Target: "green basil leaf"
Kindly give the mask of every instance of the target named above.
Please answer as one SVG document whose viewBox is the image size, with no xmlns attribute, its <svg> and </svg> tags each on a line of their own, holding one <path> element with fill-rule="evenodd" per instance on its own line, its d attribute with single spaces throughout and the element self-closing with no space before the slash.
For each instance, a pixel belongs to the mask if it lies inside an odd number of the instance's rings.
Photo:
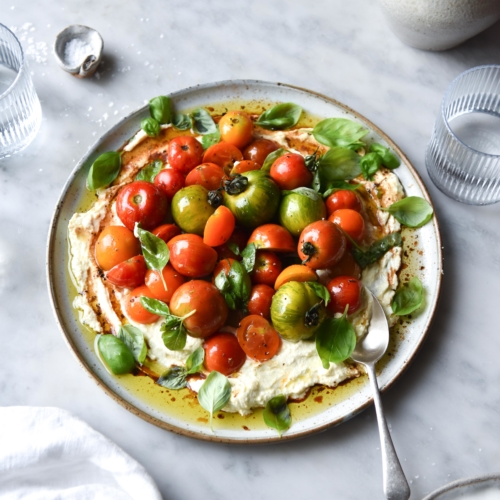
<svg viewBox="0 0 500 500">
<path fill-rule="evenodd" d="M 356 141 L 352 143 L 348 144 L 350 145 L 343 146 L 354 151 L 357 151 L 362 148 L 366 148 L 366 143 L 365 143 L 361 141 Z"/>
<path fill-rule="evenodd" d="M 201 143 L 203 147 L 204 150 L 208 149 L 211 146 L 220 142 L 221 138 L 220 131 L 219 133 L 218 127 L 216 131 L 216 132 L 209 134 L 204 135 L 201 139 Z"/>
<path fill-rule="evenodd" d="M 172 122 L 174 127 L 179 130 L 187 130 L 191 129 L 192 125 L 192 120 L 190 116 L 186 114 L 179 113 L 175 113 L 173 118 L 173 122 Z"/>
<path fill-rule="evenodd" d="M 330 293 L 326 287 L 318 282 L 311 281 L 307 283 L 314 291 L 317 296 L 324 301 L 325 305 L 326 306 L 327 306 L 331 299 Z"/>
<path fill-rule="evenodd" d="M 96 337 L 94 346 L 100 360 L 103 361 L 105 366 L 115 375 L 120 375 L 130 373 L 135 369 L 135 362 L 133 354 L 122 340 L 110 334 L 100 335 L 99 333 Z"/>
<path fill-rule="evenodd" d="M 149 101 L 149 108 L 151 117 L 159 123 L 162 124 L 169 124 L 172 122 L 173 112 L 171 98 L 167 96 L 159 96 L 154 98 Z"/>
<path fill-rule="evenodd" d="M 268 401 L 263 414 L 264 421 L 268 427 L 276 429 L 280 437 L 282 436 L 282 432 L 288 430 L 291 425 L 291 416 L 289 408 L 287 404 L 287 398 L 283 395 L 278 395 Z"/>
<path fill-rule="evenodd" d="M 222 293 L 229 292 L 231 288 L 231 284 L 227 276 L 226 272 L 223 270 L 215 277 L 214 283 L 215 285 Z"/>
<path fill-rule="evenodd" d="M 205 352 L 203 347 L 198 347 L 188 358 L 186 361 L 186 366 L 187 374 L 193 374 L 198 372 L 202 369 L 204 361 L 205 356 Z"/>
<path fill-rule="evenodd" d="M 239 256 L 240 254 L 240 250 L 237 244 L 231 241 L 227 243 L 227 246 L 235 255 Z"/>
<path fill-rule="evenodd" d="M 402 285 L 395 293 L 391 306 L 394 314 L 398 316 L 408 315 L 421 307 L 424 297 L 424 289 L 420 280 L 416 277 L 412 277 L 409 282 Z"/>
<path fill-rule="evenodd" d="M 145 118 L 141 121 L 141 129 L 145 131 L 148 136 L 152 137 L 156 137 L 160 134 L 161 130 L 161 128 L 160 123 L 153 118 L 149 117 Z"/>
<path fill-rule="evenodd" d="M 242 262 L 243 266 L 247 272 L 247 273 L 251 273 L 253 270 L 255 265 L 257 248 L 255 244 L 251 243 L 245 247 L 245 249 L 241 253 L 242 258 L 243 256 Z"/>
<path fill-rule="evenodd" d="M 280 157 L 288 153 L 287 149 L 280 148 L 270 153 L 266 158 L 260 170 L 267 173 L 269 172 L 273 163 Z"/>
<path fill-rule="evenodd" d="M 142 365 L 146 357 L 147 353 L 147 346 L 144 337 L 143 333 L 137 328 L 130 324 L 126 324 L 121 326 L 117 336 L 122 340 L 132 353 L 134 358 L 138 363 Z"/>
<path fill-rule="evenodd" d="M 356 142 L 368 133 L 368 129 L 365 128 L 360 124 L 345 118 L 329 118 L 318 123 L 313 129 L 312 133 L 317 142 L 330 147 L 347 147 Z"/>
<path fill-rule="evenodd" d="M 383 210 L 388 212 L 392 215 L 402 224 L 412 228 L 417 228 L 423 226 L 432 219 L 433 213 L 432 206 L 423 198 L 415 196 L 410 196 L 399 201 L 386 208 L 380 208 Z"/>
<path fill-rule="evenodd" d="M 87 178 L 87 187 L 90 191 L 94 191 L 100 188 L 105 187 L 112 183 L 118 176 L 122 165 L 120 153 L 113 151 L 102 153 L 95 161 L 94 161 L 89 171 Z"/>
<path fill-rule="evenodd" d="M 134 233 L 139 238 L 143 254 L 147 267 L 158 272 L 163 281 L 163 275 L 162 271 L 169 261 L 170 253 L 168 246 L 164 241 L 150 232 L 140 228 L 139 224 L 136 224 Z M 167 288 L 165 282 L 164 284 L 165 288 Z"/>
<path fill-rule="evenodd" d="M 379 169 L 382 163 L 382 158 L 376 153 L 372 152 L 367 154 L 360 159 L 360 167 L 362 171 L 363 175 L 367 180 L 371 180 L 373 176 Z"/>
<path fill-rule="evenodd" d="M 375 143 L 370 146 L 370 152 L 374 152 L 380 155 L 382 159 L 382 164 L 388 169 L 392 170 L 400 166 L 400 162 L 399 158 L 392 153 L 389 148 L 385 147 L 377 143 Z"/>
<path fill-rule="evenodd" d="M 225 300 L 228 307 L 232 310 L 236 310 L 238 308 L 234 297 L 231 293 L 225 292 L 221 292 Z"/>
<path fill-rule="evenodd" d="M 197 133 L 202 135 L 209 134 L 213 134 L 217 132 L 217 127 L 210 114 L 205 110 L 201 108 L 197 108 L 191 115 L 193 122 L 193 130 Z"/>
<path fill-rule="evenodd" d="M 164 372 L 162 375 L 161 375 L 156 383 L 159 385 L 172 390 L 178 390 L 187 387 L 186 375 L 186 371 L 183 367 L 175 366 Z"/>
<path fill-rule="evenodd" d="M 158 174 L 163 168 L 163 162 L 160 160 L 156 160 L 141 169 L 136 176 L 135 181 L 145 181 L 153 183 L 155 178 Z"/>
<path fill-rule="evenodd" d="M 145 296 L 141 296 L 140 300 L 141 304 L 148 312 L 161 316 L 166 317 L 171 315 L 168 305 L 165 303 L 156 299 L 150 298 Z"/>
<path fill-rule="evenodd" d="M 256 122 L 257 125 L 263 128 L 273 130 L 281 130 L 288 129 L 296 125 L 298 122 L 302 113 L 302 108 L 296 104 L 290 103 L 283 103 L 277 105 L 261 114 Z"/>
<path fill-rule="evenodd" d="M 337 181 L 343 181 L 353 179 L 361 174 L 360 161 L 360 156 L 356 153 L 348 149 L 340 147 L 335 147 L 326 152 L 319 161 L 318 171 L 322 190 L 324 189 L 331 183 Z"/>
<path fill-rule="evenodd" d="M 359 266 L 363 269 L 379 260 L 385 253 L 395 246 L 401 246 L 402 241 L 400 232 L 394 232 L 396 233 L 391 233 L 383 238 L 373 243 L 368 250 L 364 251 L 354 247 L 352 249 L 352 254 Z"/>
<path fill-rule="evenodd" d="M 169 350 L 176 351 L 181 350 L 185 347 L 187 338 L 186 330 L 180 318 L 174 316 L 170 316 L 162 325 L 160 330 L 162 334 L 162 339 L 165 345 Z"/>
<path fill-rule="evenodd" d="M 360 184 L 353 184 L 343 181 L 333 181 L 328 184 L 328 189 L 323 193 L 323 197 L 326 198 L 331 194 L 337 191 L 342 190 L 347 190 L 354 191 L 360 188 Z"/>
<path fill-rule="evenodd" d="M 251 281 L 249 276 L 247 272 L 241 263 L 237 261 L 234 261 L 229 271 L 228 276 L 229 281 L 231 284 L 234 296 L 241 306 L 245 306 L 248 301 L 250 297 L 251 285 Z"/>
<path fill-rule="evenodd" d="M 212 429 L 213 414 L 226 406 L 230 399 L 231 395 L 231 386 L 227 377 L 216 371 L 212 371 L 208 376 L 198 392 L 198 400 L 200 404 L 210 415 L 210 426 Z"/>
</svg>

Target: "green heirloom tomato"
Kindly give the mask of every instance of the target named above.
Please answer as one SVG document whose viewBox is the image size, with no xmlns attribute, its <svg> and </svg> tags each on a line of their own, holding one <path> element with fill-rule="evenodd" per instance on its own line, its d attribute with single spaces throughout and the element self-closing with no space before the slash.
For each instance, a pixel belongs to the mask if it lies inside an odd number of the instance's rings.
<svg viewBox="0 0 500 500">
<path fill-rule="evenodd" d="M 110 334 L 100 335 L 97 341 L 97 348 L 101 357 L 114 375 L 118 375 L 130 373 L 133 371 L 136 365 L 133 355 L 124 342 L 120 339 Z"/>
<path fill-rule="evenodd" d="M 208 190 L 204 187 L 200 185 L 190 185 L 179 190 L 173 197 L 171 207 L 172 215 L 175 222 L 185 233 L 192 233 L 203 236 L 204 228 L 209 217 L 215 212 L 215 208 L 208 203 Z"/>
<path fill-rule="evenodd" d="M 283 338 L 289 341 L 294 342 L 312 337 L 321 324 L 325 316 L 325 307 L 313 288 L 306 282 L 290 281 L 281 286 L 273 296 L 271 308 L 271 320 L 274 327 Z"/>
<path fill-rule="evenodd" d="M 243 175 L 236 176 L 225 188 L 223 204 L 230 209 L 237 221 L 237 224 L 247 228 L 255 228 L 270 221 L 274 216 L 278 208 L 280 197 L 280 190 L 275 182 L 265 173 L 259 170 L 245 172 Z"/>
<path fill-rule="evenodd" d="M 303 187 L 290 191 L 284 192 L 279 209 L 279 218 L 281 225 L 285 227 L 293 236 L 298 237 L 304 228 L 313 222 L 320 220 L 326 217 L 326 208 L 321 196 L 312 189 Z"/>
</svg>

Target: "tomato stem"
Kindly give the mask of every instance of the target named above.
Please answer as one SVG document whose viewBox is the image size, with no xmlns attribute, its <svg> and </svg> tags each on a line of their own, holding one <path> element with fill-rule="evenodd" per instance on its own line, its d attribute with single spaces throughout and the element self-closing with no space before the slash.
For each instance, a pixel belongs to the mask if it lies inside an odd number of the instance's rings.
<svg viewBox="0 0 500 500">
<path fill-rule="evenodd" d="M 315 246 L 310 242 L 306 241 L 307 242 L 304 242 L 301 249 L 302 253 L 306 255 L 307 257 L 306 259 L 302 261 L 302 264 L 306 264 L 317 251 Z"/>
<path fill-rule="evenodd" d="M 318 325 L 320 320 L 319 309 L 321 306 L 321 302 L 320 302 L 312 306 L 310 310 L 306 312 L 305 317 L 305 326 L 308 327 L 313 327 Z"/>
<path fill-rule="evenodd" d="M 224 190 L 230 195 L 237 195 L 245 191 L 248 185 L 248 179 L 240 174 L 235 174 L 233 179 L 224 183 Z"/>
</svg>

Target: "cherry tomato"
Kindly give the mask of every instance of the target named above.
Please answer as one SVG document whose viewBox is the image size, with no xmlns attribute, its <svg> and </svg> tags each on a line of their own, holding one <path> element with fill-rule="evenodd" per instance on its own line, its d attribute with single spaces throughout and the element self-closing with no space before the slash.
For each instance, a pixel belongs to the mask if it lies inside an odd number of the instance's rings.
<svg viewBox="0 0 500 500">
<path fill-rule="evenodd" d="M 253 284 L 265 284 L 271 287 L 273 287 L 277 278 L 282 270 L 282 263 L 275 253 L 267 251 L 258 251 L 256 254 L 256 259 L 254 269 L 250 274 Z"/>
<path fill-rule="evenodd" d="M 171 239 L 176 236 L 181 234 L 181 230 L 177 225 L 173 224 L 163 224 L 152 231 L 153 234 L 167 243 Z"/>
<path fill-rule="evenodd" d="M 213 163 L 203 163 L 195 168 L 187 175 L 185 184 L 187 186 L 195 184 L 202 185 L 209 191 L 217 189 L 221 187 L 222 180 L 225 176 L 224 172 L 221 167 Z"/>
<path fill-rule="evenodd" d="M 270 176 L 278 185 L 283 190 L 292 190 L 299 187 L 307 187 L 311 184 L 313 177 L 312 173 L 307 169 L 303 156 L 299 154 L 287 153 L 276 160 L 272 165 L 270 171 Z"/>
<path fill-rule="evenodd" d="M 335 192 L 328 196 L 326 200 L 326 204 L 328 215 L 331 215 L 334 211 L 347 208 L 360 212 L 362 208 L 362 205 L 360 199 L 356 193 L 352 191 L 348 190 L 340 190 Z"/>
<path fill-rule="evenodd" d="M 254 243 L 259 248 L 260 248 L 276 252 L 294 252 L 296 248 L 293 238 L 289 231 L 283 227 L 277 224 L 266 224 L 256 228 L 252 233 L 248 241 L 248 244 Z"/>
<path fill-rule="evenodd" d="M 149 324 L 158 320 L 159 316 L 151 313 L 144 308 L 141 303 L 140 298 L 144 296 L 145 297 L 154 298 L 154 296 L 146 285 L 142 285 L 133 290 L 125 297 L 124 308 L 126 315 L 132 320 L 141 324 Z"/>
<path fill-rule="evenodd" d="M 317 272 L 320 282 L 325 286 L 334 278 L 338 276 L 347 276 L 359 279 L 361 278 L 361 269 L 350 252 L 346 251 L 341 259 L 334 265 L 328 268 L 319 270 Z"/>
<path fill-rule="evenodd" d="M 226 322 L 228 311 L 226 303 L 222 295 L 214 285 L 208 282 L 200 280 L 191 280 L 179 287 L 174 293 L 169 304 L 171 312 L 176 316 L 183 317 L 196 310 L 196 312 L 184 320 L 184 324 L 190 336 L 198 338 L 205 338 L 211 335 L 220 329 Z"/>
<path fill-rule="evenodd" d="M 331 296 L 331 300 L 326 308 L 332 313 L 343 313 L 347 305 L 349 305 L 348 314 L 351 314 L 358 310 L 361 305 L 361 295 L 362 283 L 358 279 L 347 276 L 340 276 L 333 279 L 328 283 L 327 288 Z"/>
<path fill-rule="evenodd" d="M 300 236 L 298 246 L 298 254 L 304 264 L 313 269 L 321 269 L 326 268 L 335 264 L 342 258 L 346 248 L 346 238 L 340 229 L 333 223 L 325 220 L 321 220 L 310 224 L 304 228 Z"/>
<path fill-rule="evenodd" d="M 226 206 L 219 206 L 213 214 L 208 219 L 205 226 L 203 240 L 204 243 L 212 247 L 221 245 L 227 242 L 233 233 L 235 226 L 235 218 L 231 211 Z"/>
<path fill-rule="evenodd" d="M 246 359 L 246 355 L 238 342 L 237 338 L 233 334 L 222 332 L 212 336 L 204 342 L 203 347 L 205 351 L 205 366 L 208 371 L 217 371 L 226 376 L 230 375 L 240 369 L 243 365 Z"/>
<path fill-rule="evenodd" d="M 240 256 L 235 254 L 231 249 L 230 246 L 234 245 L 238 248 L 240 252 L 246 247 L 248 237 L 244 230 L 240 228 L 235 227 L 235 228 L 229 239 L 226 243 L 215 248 L 218 254 L 219 259 L 230 258 L 238 260 L 242 260 Z"/>
<path fill-rule="evenodd" d="M 165 194 L 170 203 L 174 195 L 181 189 L 185 186 L 185 178 L 183 174 L 178 170 L 171 168 L 167 168 L 160 171 L 154 180 L 154 184 Z"/>
<path fill-rule="evenodd" d="M 200 236 L 192 234 L 182 234 L 171 239 L 167 244 L 170 251 L 170 262 L 175 270 L 184 276 L 192 278 L 196 278 L 205 276 L 211 273 L 215 267 L 217 260 L 217 252 L 209 246 L 203 243 L 203 239 Z"/>
<path fill-rule="evenodd" d="M 213 272 L 212 283 L 216 284 L 215 283 L 215 278 L 219 275 L 221 271 L 224 271 L 226 275 L 228 274 L 230 270 L 232 265 L 235 261 L 235 259 L 229 258 L 225 258 L 221 260 L 220 260 L 215 267 Z"/>
<path fill-rule="evenodd" d="M 264 284 L 257 284 L 252 287 L 251 291 L 250 298 L 247 305 L 249 313 L 253 315 L 259 315 L 267 319 L 270 319 L 270 311 L 272 300 L 275 290 L 269 286 Z"/>
<path fill-rule="evenodd" d="M 252 140 L 254 125 L 249 115 L 242 111 L 229 111 L 223 116 L 221 118 L 219 122 L 219 128 L 222 140 L 235 146 L 240 149 L 244 147 Z"/>
<path fill-rule="evenodd" d="M 107 226 L 100 234 L 97 239 L 95 246 L 95 258 L 99 267 L 105 271 L 108 271 L 117 265 L 141 253 L 141 246 L 139 241 L 134 235 L 132 231 L 122 226 Z"/>
<path fill-rule="evenodd" d="M 240 150 L 233 145 L 225 142 L 220 142 L 211 146 L 206 150 L 203 156 L 203 162 L 215 163 L 221 167 L 227 175 L 229 174 L 233 167 L 235 162 L 243 160 L 243 156 Z"/>
<path fill-rule="evenodd" d="M 185 277 L 181 275 L 168 263 L 162 271 L 163 279 L 167 287 L 165 287 L 158 271 L 154 270 L 148 270 L 145 276 L 145 284 L 151 292 L 154 298 L 168 304 L 170 301 L 172 296 L 176 289 L 186 282 Z"/>
<path fill-rule="evenodd" d="M 241 174 L 249 171 L 256 170 L 260 170 L 261 166 L 257 163 L 253 161 L 249 160 L 243 160 L 236 164 L 233 168 L 230 173 L 230 175 Z"/>
<path fill-rule="evenodd" d="M 139 286 L 144 283 L 145 276 L 147 271 L 147 267 L 143 255 L 139 255 L 118 264 L 109 270 L 106 275 L 106 279 L 111 283 L 119 287 L 134 288 Z"/>
<path fill-rule="evenodd" d="M 275 356 L 281 345 L 281 341 L 279 335 L 266 319 L 258 315 L 249 315 L 242 320 L 237 331 L 237 337 L 238 341 L 246 355 L 255 360 L 263 362 L 268 360 Z"/>
<path fill-rule="evenodd" d="M 125 226 L 133 232 L 135 223 L 140 223 L 143 229 L 150 230 L 161 224 L 165 218 L 168 212 L 168 202 L 164 193 L 155 185 L 145 181 L 134 181 L 121 189 L 117 196 L 116 207 L 117 215 Z"/>
<path fill-rule="evenodd" d="M 279 145 L 272 141 L 265 139 L 256 139 L 249 144 L 243 151 L 243 156 L 245 160 L 251 160 L 262 166 L 264 162 L 268 155 L 279 148 Z"/>
<path fill-rule="evenodd" d="M 356 242 L 361 242 L 365 233 L 365 224 L 363 216 L 357 211 L 350 209 L 341 209 L 332 213 L 327 219 L 335 224 L 336 224 Z"/>
<path fill-rule="evenodd" d="M 167 157 L 169 165 L 174 169 L 179 171 L 186 176 L 189 172 L 194 168 L 202 163 L 203 153 L 203 146 L 194 137 L 188 136 L 179 136 L 172 139 L 169 143 Z"/>
</svg>

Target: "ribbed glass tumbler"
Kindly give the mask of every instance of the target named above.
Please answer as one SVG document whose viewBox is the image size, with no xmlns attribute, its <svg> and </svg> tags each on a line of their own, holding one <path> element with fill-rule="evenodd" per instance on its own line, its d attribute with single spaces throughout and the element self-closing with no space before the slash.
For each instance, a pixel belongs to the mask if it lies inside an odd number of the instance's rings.
<svg viewBox="0 0 500 500">
<path fill-rule="evenodd" d="M 41 108 L 20 43 L 13 33 L 6 27 L 0 23 L 0 159 L 11 155 L 23 149 L 32 141 L 39 129 L 41 121 Z"/>
<path fill-rule="evenodd" d="M 452 82 L 443 99 L 440 114 L 437 119 L 426 153 L 426 166 L 431 179 L 440 190 L 455 200 L 474 205 L 485 205 L 500 201 L 500 65 L 488 65 L 473 68 L 461 74 Z"/>
</svg>

